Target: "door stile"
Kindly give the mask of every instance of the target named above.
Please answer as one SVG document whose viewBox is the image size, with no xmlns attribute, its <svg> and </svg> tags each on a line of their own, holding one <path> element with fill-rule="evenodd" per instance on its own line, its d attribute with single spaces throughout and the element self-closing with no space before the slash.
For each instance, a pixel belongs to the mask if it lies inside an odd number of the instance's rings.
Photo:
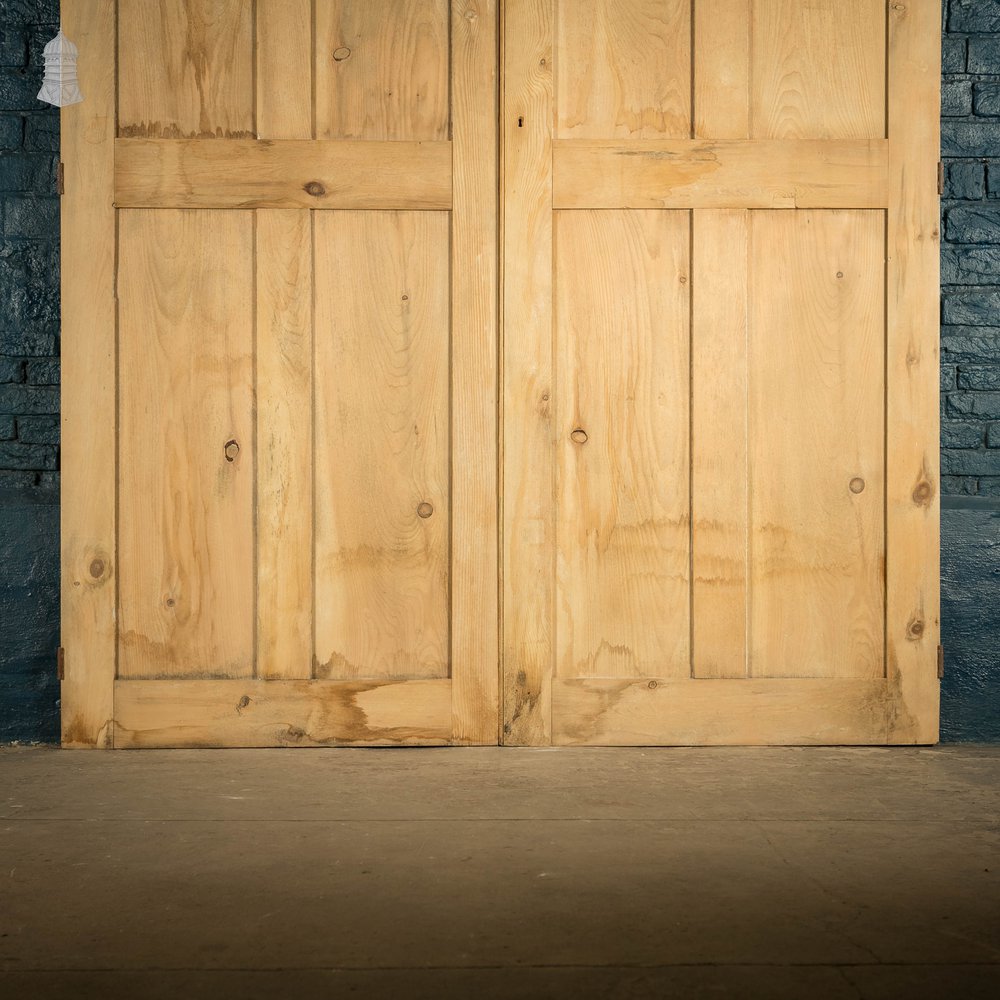
<svg viewBox="0 0 1000 1000">
<path fill-rule="evenodd" d="M 65 650 L 65 674 L 61 682 L 63 747 L 109 747 L 112 743 L 116 657 L 116 593 L 118 574 L 116 541 L 117 471 L 116 373 L 117 331 L 115 276 L 114 146 L 116 133 L 116 0 L 62 0 L 62 28 L 80 48 L 79 81 L 86 102 L 61 111 L 61 158 L 65 165 L 65 194 L 61 203 L 61 247 L 66 266 L 61 269 L 62 330 L 61 349 L 65 376 L 61 389 L 61 643 Z"/>
<path fill-rule="evenodd" d="M 504 675 L 502 743 L 537 745 L 551 742 L 551 707 L 555 617 L 552 579 L 555 550 L 553 511 L 554 507 L 553 294 L 552 147 L 554 56 L 554 0 L 509 0 L 505 3 L 504 96 L 501 123 L 504 163 L 502 203 L 504 243 L 503 260 L 504 372 L 503 395 L 503 653 Z M 511 44 L 512 25 L 517 24 L 516 44 Z"/>
<path fill-rule="evenodd" d="M 940 641 L 940 586 L 939 329 L 937 321 L 940 280 L 939 198 L 936 185 L 940 140 L 940 117 L 926 113 L 939 102 L 941 51 L 940 0 L 912 0 L 888 4 L 888 83 L 889 193 L 887 219 L 887 413 L 886 666 L 893 707 L 888 716 L 889 743 L 932 743 L 938 739 L 940 686 L 937 674 L 937 652 Z"/>
</svg>

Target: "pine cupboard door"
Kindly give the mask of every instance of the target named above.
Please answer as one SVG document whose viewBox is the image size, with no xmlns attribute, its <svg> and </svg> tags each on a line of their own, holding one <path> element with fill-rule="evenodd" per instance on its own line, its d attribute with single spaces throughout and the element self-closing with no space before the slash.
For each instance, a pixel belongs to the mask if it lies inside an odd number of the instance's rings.
<svg viewBox="0 0 1000 1000">
<path fill-rule="evenodd" d="M 63 741 L 72 746 L 221 746 L 496 743 L 498 730 L 496 361 L 497 355 L 497 12 L 495 0 L 222 0 L 63 0 L 63 28 L 78 45 L 84 103 L 64 110 L 63 311 L 64 320 Z"/>
<path fill-rule="evenodd" d="M 937 353 L 940 4 L 933 0 L 509 0 L 504 6 L 502 74 L 503 236 L 503 741 L 512 744 L 871 744 L 936 742 L 938 731 L 938 398 Z"/>
</svg>

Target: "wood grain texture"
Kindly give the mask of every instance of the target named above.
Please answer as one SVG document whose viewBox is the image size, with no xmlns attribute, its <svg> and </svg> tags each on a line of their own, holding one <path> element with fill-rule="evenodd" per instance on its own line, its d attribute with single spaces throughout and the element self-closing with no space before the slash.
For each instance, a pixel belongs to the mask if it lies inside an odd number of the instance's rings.
<svg viewBox="0 0 1000 1000">
<path fill-rule="evenodd" d="M 256 68 L 256 134 L 259 139 L 308 139 L 313 137 L 313 74 L 314 70 L 312 0 L 256 0 L 254 5 L 256 18 L 255 50 Z"/>
<path fill-rule="evenodd" d="M 425 209 L 451 209 L 452 151 L 449 142 L 420 143 L 398 142 L 320 142 L 293 139 L 262 142 L 251 140 L 225 141 L 121 139 L 116 143 L 115 192 L 117 207 L 184 208 Z"/>
<path fill-rule="evenodd" d="M 317 213 L 315 216 L 316 288 L 316 536 L 315 540 L 316 676 L 327 679 L 447 677 L 449 669 L 449 217 L 443 213 Z"/>
<path fill-rule="evenodd" d="M 443 140 L 449 138 L 449 2 L 443 0 L 325 0 L 315 4 L 316 36 L 316 136 L 322 139 L 414 140 Z"/>
<path fill-rule="evenodd" d="M 249 137 L 255 135 L 254 108 L 253 5 L 242 0 L 181 0 L 151 5 L 145 0 L 119 0 L 118 74 L 119 136 L 224 138 Z"/>
<path fill-rule="evenodd" d="M 750 343 L 751 589 L 751 673 L 756 677 L 882 677 L 884 673 L 884 225 L 882 212 L 753 212 L 751 227 Z"/>
<path fill-rule="evenodd" d="M 503 349 L 502 450 L 503 514 L 503 743 L 543 746 L 550 741 L 553 657 L 554 455 L 552 345 L 553 304 L 551 155 L 553 28 L 552 0 L 507 0 L 504 6 L 503 93 L 501 126 L 503 147 L 502 212 L 504 255 L 502 278 Z"/>
<path fill-rule="evenodd" d="M 755 0 L 751 5 L 752 70 L 751 135 L 756 138 L 873 139 L 885 137 L 886 23 L 886 0 Z"/>
<path fill-rule="evenodd" d="M 559 212 L 555 217 L 557 459 L 556 672 L 559 677 L 687 676 L 689 672 L 689 514 L 688 445 L 690 217 L 686 212 Z"/>
<path fill-rule="evenodd" d="M 893 693 L 884 679 L 853 680 L 816 678 L 807 680 L 746 679 L 730 680 L 618 680 L 604 679 L 556 681 L 553 692 L 553 742 L 562 745 L 677 745 L 865 745 L 886 743 L 888 720 L 893 711 Z"/>
<path fill-rule="evenodd" d="M 941 55 L 940 0 L 912 0 L 904 5 L 890 5 L 889 67 L 890 203 L 888 214 L 887 393 L 887 677 L 897 695 L 889 732 L 892 743 L 933 743 L 938 741 L 940 686 L 936 673 L 936 654 L 940 636 L 939 314 L 940 257 L 939 202 L 936 187 L 936 162 L 940 145 L 939 87 Z"/>
<path fill-rule="evenodd" d="M 308 678 L 312 672 L 313 431 L 313 285 L 311 213 L 286 210 L 260 210 L 256 220 L 257 358 L 256 430 L 257 438 L 257 672 L 259 677 Z"/>
<path fill-rule="evenodd" d="M 557 0 L 556 111 L 556 136 L 568 139 L 658 138 L 687 137 L 691 135 L 691 0 Z"/>
<path fill-rule="evenodd" d="M 253 670 L 254 560 L 253 501 L 253 219 L 249 213 L 219 212 L 176 213 L 125 211 L 119 213 L 120 438 L 119 529 L 119 678 L 248 676 Z M 239 451 L 230 462 L 226 445 L 236 441 Z"/>
<path fill-rule="evenodd" d="M 716 139 L 741 139 L 750 137 L 750 92 L 751 0 L 695 0 L 694 7 L 694 137 Z"/>
<path fill-rule="evenodd" d="M 749 243 L 750 213 L 738 210 L 704 211 L 694 213 L 692 259 L 691 413 L 692 481 L 692 676 L 700 678 L 744 677 L 747 673 L 749 468 L 748 461 L 748 375 Z"/>
<path fill-rule="evenodd" d="M 279 681 L 242 680 L 174 681 L 119 681 L 115 687 L 115 746 L 121 748 L 179 747 L 294 747 L 356 745 L 440 745 L 449 742 L 451 730 L 451 682 L 447 680 L 388 682 Z"/>
<path fill-rule="evenodd" d="M 746 141 L 737 140 L 677 140 L 627 143 L 564 141 L 554 143 L 554 204 L 557 209 L 590 208 L 884 208 L 887 202 L 887 145 L 886 141 L 850 140 L 830 141 L 802 140 Z"/>
<path fill-rule="evenodd" d="M 498 83 L 496 62 L 498 21 L 497 0 L 452 0 L 452 35 L 454 190 L 451 244 L 452 345 L 451 364 L 452 435 L 451 624 L 454 741 L 495 745 L 499 729 L 498 540 L 498 422 L 497 418 L 498 366 L 498 191 L 497 148 Z"/>
<path fill-rule="evenodd" d="M 62 0 L 62 28 L 88 55 L 78 63 L 80 85 L 87 101 L 61 110 L 61 158 L 65 166 L 65 193 L 61 203 L 61 244 L 64 263 L 61 269 L 61 351 L 64 380 L 61 390 L 61 610 L 61 644 L 66 651 L 65 676 L 61 684 L 62 746 L 99 747 L 111 745 L 116 637 L 115 615 L 117 564 L 115 508 L 116 450 L 115 398 L 116 394 L 115 219 L 113 204 L 113 172 L 115 121 L 115 3 L 111 0 Z"/>
</svg>

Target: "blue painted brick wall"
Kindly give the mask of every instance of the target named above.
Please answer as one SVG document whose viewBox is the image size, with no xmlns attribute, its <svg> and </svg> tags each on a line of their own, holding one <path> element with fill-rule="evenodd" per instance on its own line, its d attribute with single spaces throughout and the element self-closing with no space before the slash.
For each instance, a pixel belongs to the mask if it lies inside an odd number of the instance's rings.
<svg viewBox="0 0 1000 1000">
<path fill-rule="evenodd" d="M 943 205 L 942 282 L 942 460 L 943 492 L 947 495 L 975 495 L 1000 498 L 1000 0 L 949 0 L 944 11 L 942 110 L 942 144 L 946 173 Z"/>
<path fill-rule="evenodd" d="M 58 3 L 54 0 L 0 0 L 0 489 L 14 487 L 50 491 L 57 484 L 58 462 L 59 363 L 58 358 L 59 312 L 59 205 L 56 189 L 59 136 L 58 110 L 36 101 L 42 70 L 42 48 L 58 29 Z"/>
</svg>

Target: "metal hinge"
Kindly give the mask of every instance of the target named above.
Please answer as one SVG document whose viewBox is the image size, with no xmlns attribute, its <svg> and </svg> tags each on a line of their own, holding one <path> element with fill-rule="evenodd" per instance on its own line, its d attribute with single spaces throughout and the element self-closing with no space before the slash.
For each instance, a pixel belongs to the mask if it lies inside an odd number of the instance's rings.
<svg viewBox="0 0 1000 1000">
<path fill-rule="evenodd" d="M 57 192 L 61 197 L 65 192 L 65 175 L 64 164 L 60 161 L 57 166 Z"/>
<path fill-rule="evenodd" d="M 939 644 L 937 648 L 937 675 L 938 679 L 943 679 L 944 675 L 944 646 Z"/>
<path fill-rule="evenodd" d="M 945 185 L 945 170 L 943 162 L 939 160 L 937 172 L 937 188 L 939 196 L 943 196 Z"/>
<path fill-rule="evenodd" d="M 65 680 L 65 652 L 64 648 L 60 646 L 57 651 L 57 676 L 59 680 Z"/>
</svg>

